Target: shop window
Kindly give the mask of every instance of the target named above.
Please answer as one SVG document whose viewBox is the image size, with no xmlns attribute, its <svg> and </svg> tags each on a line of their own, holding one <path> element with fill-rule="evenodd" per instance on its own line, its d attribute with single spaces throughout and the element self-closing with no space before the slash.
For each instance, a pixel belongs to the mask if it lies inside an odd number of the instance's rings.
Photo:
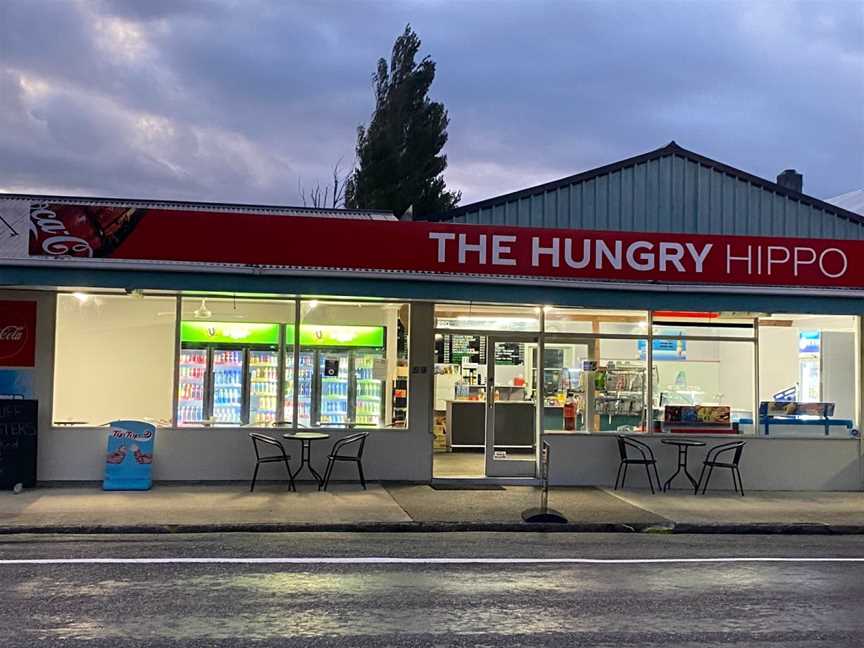
<svg viewBox="0 0 864 648">
<path fill-rule="evenodd" d="M 175 342 L 176 298 L 83 294 L 58 294 L 57 303 L 53 419 L 56 424 L 76 424 L 99 425 L 118 419 L 144 419 L 167 425 L 171 419 Z"/>
<path fill-rule="evenodd" d="M 466 304 L 438 304 L 435 309 L 435 325 L 438 329 L 520 332 L 539 332 L 541 307 L 512 307 Z"/>
<path fill-rule="evenodd" d="M 849 316 L 831 316 L 788 314 L 779 314 L 759 318 L 759 400 L 793 403 L 829 403 L 833 412 L 831 418 L 854 425 L 856 384 L 855 369 L 856 345 L 856 318 Z M 785 426 L 784 433 L 803 434 L 808 431 L 808 426 L 799 424 L 810 419 L 799 417 L 789 423 L 798 423 L 797 427 Z M 825 431 L 819 427 L 809 426 L 809 432 L 820 435 Z M 847 432 L 833 429 L 845 427 L 839 424 L 828 432 Z"/>
<path fill-rule="evenodd" d="M 639 431 L 645 429 L 645 407 L 648 391 L 648 374 L 643 345 L 639 339 L 614 339 L 593 338 L 572 342 L 547 342 L 544 349 L 543 374 L 543 431 Z"/>
<path fill-rule="evenodd" d="M 675 340 L 654 340 L 652 373 L 655 419 L 660 423 L 676 420 L 685 428 L 699 428 L 707 425 L 730 430 L 736 423 L 741 433 L 753 434 L 754 362 L 754 343 L 746 341 L 694 340 L 682 337 Z M 679 408 L 671 412 L 669 417 L 666 410 L 670 407 Z M 677 412 L 682 412 L 679 422 Z"/>
<path fill-rule="evenodd" d="M 278 421 L 290 423 L 291 407 L 285 407 L 286 400 L 291 402 L 293 372 L 288 371 L 281 354 L 286 328 L 294 325 L 295 305 L 294 300 L 229 298 L 203 295 L 183 297 L 180 330 L 181 347 L 179 359 L 177 421 L 179 425 L 237 425 L 268 426 Z"/>
<path fill-rule="evenodd" d="M 604 334 L 646 335 L 648 328 L 648 315 L 646 311 L 630 311 L 600 310 L 573 308 L 559 308 L 546 306 L 543 310 L 545 317 L 545 332 L 550 333 Z"/>
<path fill-rule="evenodd" d="M 298 333 L 291 329 L 288 342 L 292 343 L 295 335 L 299 337 L 298 404 L 298 423 L 303 426 L 360 428 L 403 427 L 407 426 L 409 308 L 406 304 L 371 302 L 336 302 L 309 300 L 301 303 L 301 325 Z"/>
</svg>

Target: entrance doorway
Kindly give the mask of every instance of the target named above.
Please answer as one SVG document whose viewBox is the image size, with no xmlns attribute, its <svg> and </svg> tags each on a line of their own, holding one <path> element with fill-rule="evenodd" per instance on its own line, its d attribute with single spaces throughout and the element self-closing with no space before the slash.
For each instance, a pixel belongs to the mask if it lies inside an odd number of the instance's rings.
<svg viewBox="0 0 864 648">
<path fill-rule="evenodd" d="M 507 334 L 501 336 L 449 335 L 445 341 L 449 349 L 460 349 L 460 356 L 452 352 L 447 358 L 451 362 L 435 363 L 435 449 L 433 456 L 433 478 L 535 477 L 536 473 L 539 426 L 538 404 L 542 402 L 541 393 L 542 368 L 537 361 L 538 340 L 536 335 Z"/>
</svg>

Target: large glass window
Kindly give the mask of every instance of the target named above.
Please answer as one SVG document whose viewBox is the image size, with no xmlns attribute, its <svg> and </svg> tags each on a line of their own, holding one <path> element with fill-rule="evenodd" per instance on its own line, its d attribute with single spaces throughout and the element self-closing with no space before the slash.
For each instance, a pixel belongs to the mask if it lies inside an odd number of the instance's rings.
<svg viewBox="0 0 864 648">
<path fill-rule="evenodd" d="M 777 314 L 759 318 L 759 398 L 761 402 L 772 401 L 829 404 L 833 411 L 832 418 L 852 423 L 855 418 L 856 386 L 855 364 L 856 350 L 856 318 L 849 316 L 834 316 L 791 314 Z M 819 435 L 822 431 L 818 426 L 812 429 Z M 809 420 L 799 418 L 795 420 L 799 422 Z"/>
<path fill-rule="evenodd" d="M 620 339 L 590 338 L 571 340 L 552 338 L 545 343 L 543 370 L 543 426 L 545 431 L 635 431 L 644 429 L 648 388 L 647 365 L 644 355 L 644 348 L 639 339 Z"/>
<path fill-rule="evenodd" d="M 311 427 L 403 427 L 407 425 L 409 308 L 406 304 L 371 302 L 339 302 L 308 300 L 301 303 L 301 325 L 298 334 L 292 330 L 288 343 L 292 345 L 295 334 L 299 337 L 298 368 L 298 424 Z"/>
<path fill-rule="evenodd" d="M 55 424 L 101 425 L 116 419 L 144 419 L 166 424 L 172 419 L 172 392 L 175 345 L 176 298 L 146 297 L 134 295 L 104 295 L 76 293 L 57 295 L 57 306 L 53 414 Z"/>
<path fill-rule="evenodd" d="M 180 325 L 181 350 L 179 355 L 177 421 L 179 425 L 240 425 L 267 426 L 282 420 L 284 401 L 280 396 L 286 386 L 289 395 L 291 384 L 285 380 L 280 352 L 286 327 L 293 326 L 295 307 L 294 300 L 229 298 L 208 296 L 189 296 L 182 299 L 182 317 Z"/>
</svg>

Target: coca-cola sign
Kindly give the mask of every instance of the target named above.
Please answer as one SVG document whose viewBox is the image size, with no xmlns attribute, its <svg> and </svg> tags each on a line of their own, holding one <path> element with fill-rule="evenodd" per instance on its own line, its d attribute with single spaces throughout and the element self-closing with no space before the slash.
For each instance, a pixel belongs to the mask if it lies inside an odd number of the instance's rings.
<svg viewBox="0 0 864 648">
<path fill-rule="evenodd" d="M 9 367 L 33 367 L 35 363 L 36 302 L 28 301 L 0 301 L 0 366 Z"/>
</svg>

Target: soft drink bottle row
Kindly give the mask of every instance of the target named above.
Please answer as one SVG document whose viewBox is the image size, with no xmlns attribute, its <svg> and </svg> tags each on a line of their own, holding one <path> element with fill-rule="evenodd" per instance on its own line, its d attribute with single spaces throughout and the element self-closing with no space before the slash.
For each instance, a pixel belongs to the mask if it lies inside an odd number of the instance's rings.
<svg viewBox="0 0 864 648">
<path fill-rule="evenodd" d="M 252 379 L 258 381 L 266 381 L 275 382 L 277 379 L 277 369 L 274 367 L 257 367 L 252 372 Z"/>
<path fill-rule="evenodd" d="M 206 354 L 199 352 L 187 352 L 182 353 L 181 363 L 186 364 L 204 365 L 206 362 Z"/>
<path fill-rule="evenodd" d="M 331 396 L 348 396 L 348 385 L 346 381 L 326 380 L 323 383 L 324 394 Z"/>
<path fill-rule="evenodd" d="M 274 397 L 266 396 L 258 399 L 257 402 L 257 410 L 260 411 L 271 412 L 275 412 L 277 403 L 277 399 Z"/>
<path fill-rule="evenodd" d="M 214 404 L 219 405 L 240 405 L 242 396 L 241 390 L 238 388 L 224 388 L 215 390 L 214 395 Z"/>
<path fill-rule="evenodd" d="M 179 374 L 181 378 L 191 380 L 203 380 L 205 370 L 203 366 L 201 367 L 189 367 L 181 366 Z"/>
<path fill-rule="evenodd" d="M 201 421 L 203 418 L 203 409 L 201 405 L 183 405 L 179 407 L 178 414 L 179 422 L 182 423 L 193 421 Z"/>
<path fill-rule="evenodd" d="M 214 363 L 218 365 L 237 365 L 241 364 L 242 358 L 242 352 L 236 351 L 223 351 L 214 353 Z"/>
<path fill-rule="evenodd" d="M 223 370 L 214 372 L 214 382 L 216 386 L 231 385 L 238 385 L 242 382 L 241 372 L 238 370 Z"/>
<path fill-rule="evenodd" d="M 203 385 L 188 383 L 180 385 L 180 398 L 183 400 L 203 400 Z"/>
<path fill-rule="evenodd" d="M 250 388 L 252 393 L 258 395 L 276 395 L 276 384 L 267 382 L 252 382 Z"/>
</svg>

